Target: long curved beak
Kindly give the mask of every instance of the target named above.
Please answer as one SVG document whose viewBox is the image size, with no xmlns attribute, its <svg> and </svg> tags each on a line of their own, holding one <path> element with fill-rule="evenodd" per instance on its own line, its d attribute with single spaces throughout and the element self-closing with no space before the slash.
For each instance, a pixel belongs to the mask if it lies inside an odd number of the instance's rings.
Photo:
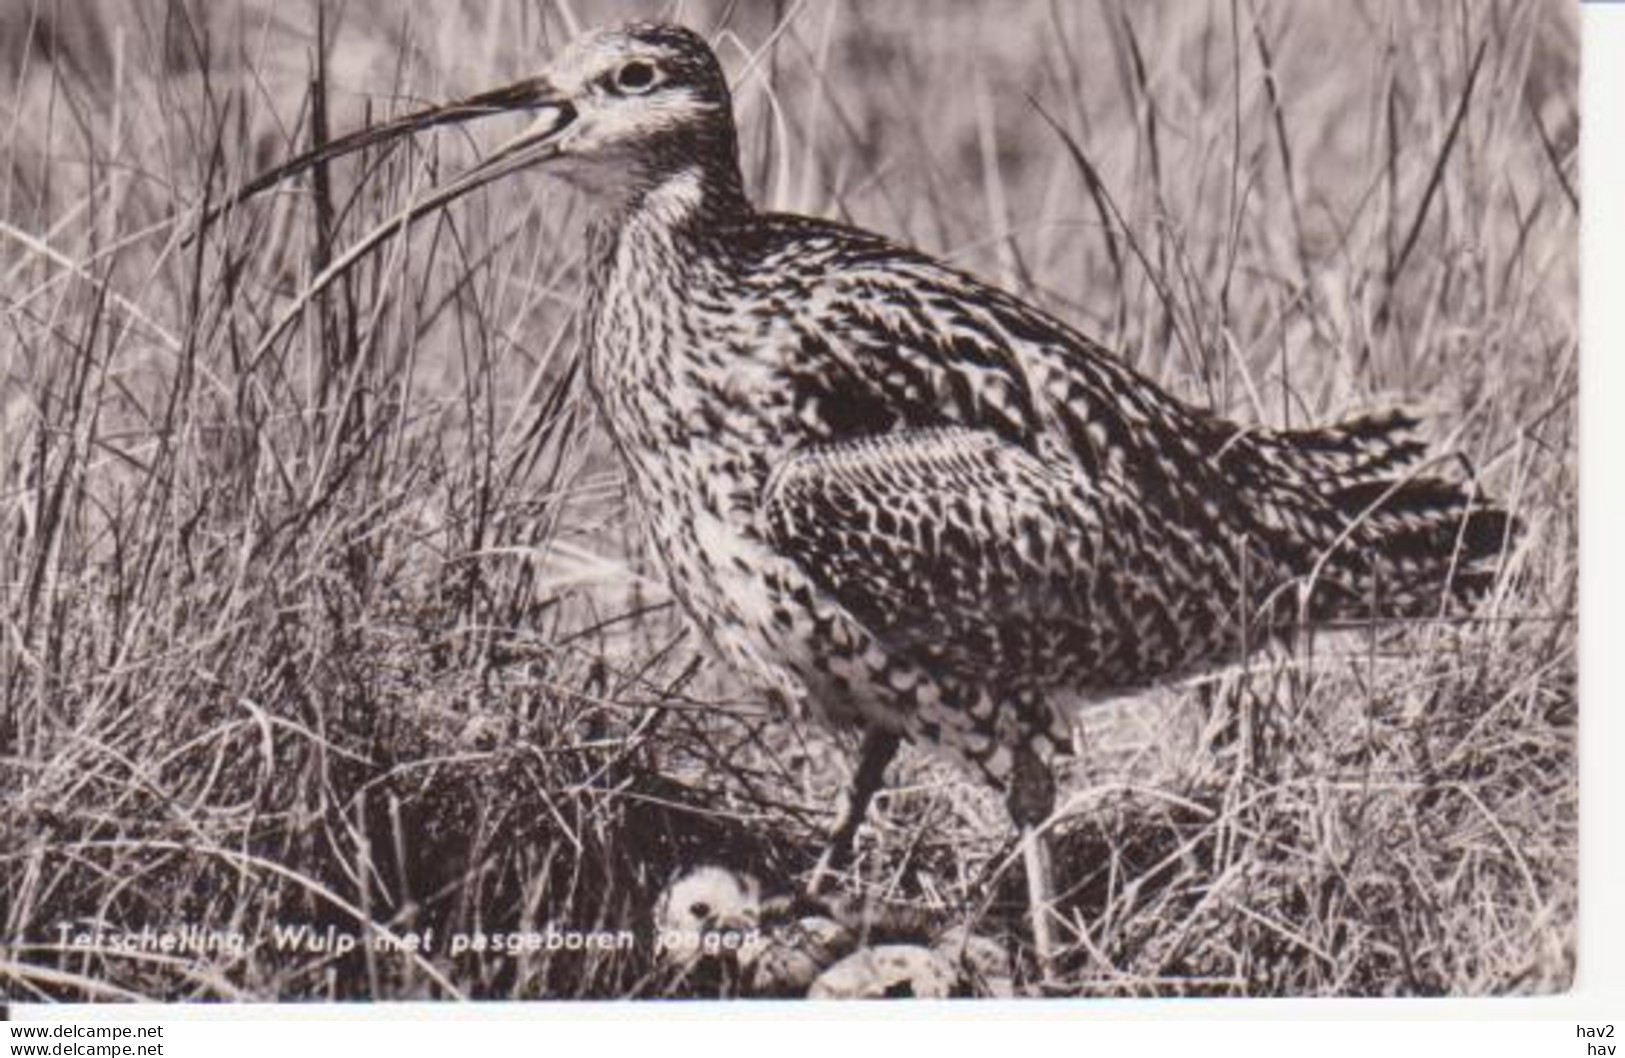
<svg viewBox="0 0 1625 1058">
<path fill-rule="evenodd" d="M 195 230 L 200 234 L 221 215 L 255 195 L 300 172 L 349 154 L 434 127 L 457 124 L 490 116 L 528 110 L 539 114 L 534 122 L 457 179 L 447 190 L 456 189 L 453 198 L 556 153 L 555 137 L 576 119 L 576 111 L 568 96 L 556 89 L 545 77 L 535 77 L 449 104 L 427 108 L 347 135 L 299 155 L 252 178 L 206 212 Z M 436 197 L 441 205 L 452 199 L 441 195 Z"/>
</svg>

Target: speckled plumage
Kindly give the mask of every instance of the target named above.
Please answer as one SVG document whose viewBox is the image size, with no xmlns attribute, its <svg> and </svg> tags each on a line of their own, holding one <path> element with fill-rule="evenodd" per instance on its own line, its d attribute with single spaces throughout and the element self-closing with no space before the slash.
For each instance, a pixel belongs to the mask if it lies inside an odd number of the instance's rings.
<svg viewBox="0 0 1625 1058">
<path fill-rule="evenodd" d="M 676 598 L 721 657 L 784 705 L 835 726 L 879 727 L 946 754 L 1006 790 L 1020 770 L 1071 745 L 1060 697 L 1116 694 L 1216 663 L 1301 622 L 1428 613 L 1482 584 L 1481 562 L 1500 549 L 1509 521 L 1450 482 L 1401 476 L 1423 451 L 1397 413 L 1315 430 L 1244 429 L 1175 399 L 1064 323 L 965 274 L 871 233 L 820 220 L 755 211 L 743 194 L 725 79 L 702 40 L 674 27 L 633 27 L 615 39 L 670 67 L 669 82 L 686 93 L 680 115 L 650 134 L 591 233 L 585 334 L 592 388 L 627 475 L 632 508 Z"/>
</svg>

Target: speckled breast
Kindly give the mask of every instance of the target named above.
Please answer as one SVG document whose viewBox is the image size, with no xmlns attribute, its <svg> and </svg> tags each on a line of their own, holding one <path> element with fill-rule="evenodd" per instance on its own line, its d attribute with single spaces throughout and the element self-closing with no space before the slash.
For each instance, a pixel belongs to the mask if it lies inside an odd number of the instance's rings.
<svg viewBox="0 0 1625 1058">
<path fill-rule="evenodd" d="M 810 703 L 824 707 L 797 671 L 813 651 L 810 622 L 799 619 L 811 589 L 797 567 L 766 545 L 755 509 L 776 453 L 770 399 L 753 397 L 751 390 L 773 392 L 768 368 L 757 362 L 718 363 L 735 339 L 684 317 L 685 298 L 635 282 L 609 283 L 590 323 L 589 379 L 603 420 L 624 469 L 631 512 L 648 552 L 692 622 L 716 657 L 767 693 L 778 706 L 799 715 Z M 826 714 L 819 719 L 838 725 L 844 718 Z"/>
</svg>

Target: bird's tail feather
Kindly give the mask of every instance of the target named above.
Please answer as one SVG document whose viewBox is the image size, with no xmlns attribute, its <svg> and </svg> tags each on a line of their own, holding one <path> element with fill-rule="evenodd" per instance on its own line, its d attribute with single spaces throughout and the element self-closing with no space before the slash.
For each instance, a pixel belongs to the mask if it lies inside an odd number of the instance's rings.
<svg viewBox="0 0 1625 1058">
<path fill-rule="evenodd" d="M 1470 472 L 1455 478 L 1417 472 L 1416 466 L 1429 450 L 1416 433 L 1418 419 L 1398 410 L 1351 418 L 1331 426 L 1306 429 L 1253 431 L 1231 441 L 1230 451 L 1253 470 L 1241 476 L 1253 490 L 1251 506 L 1275 514 L 1260 520 L 1276 555 L 1291 555 L 1293 581 L 1310 592 L 1289 605 L 1279 593 L 1270 598 L 1294 612 L 1276 611 L 1281 621 L 1333 622 L 1428 617 L 1451 613 L 1474 604 L 1494 583 L 1498 558 L 1518 531 L 1515 518 L 1479 494 Z"/>
<path fill-rule="evenodd" d="M 1285 462 L 1302 478 L 1322 486 L 1352 485 L 1391 479 L 1426 454 L 1427 446 L 1414 433 L 1420 420 L 1397 410 L 1356 417 L 1328 427 L 1271 431 L 1256 437 L 1256 443 L 1266 448 L 1277 461 Z"/>
<path fill-rule="evenodd" d="M 1386 480 L 1370 477 L 1337 484 L 1324 494 L 1345 520 L 1346 527 L 1326 564 L 1330 591 L 1324 597 L 1322 619 L 1386 619 L 1436 616 L 1475 602 L 1494 584 L 1497 562 L 1517 532 L 1517 522 L 1508 512 L 1478 496 L 1472 484 L 1436 478 Z"/>
</svg>

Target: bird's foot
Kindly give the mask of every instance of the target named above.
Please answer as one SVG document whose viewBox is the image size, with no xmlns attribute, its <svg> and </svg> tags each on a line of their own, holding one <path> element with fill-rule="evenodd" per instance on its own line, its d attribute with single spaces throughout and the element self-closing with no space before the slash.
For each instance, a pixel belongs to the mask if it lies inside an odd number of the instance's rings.
<svg viewBox="0 0 1625 1058">
<path fill-rule="evenodd" d="M 806 896 L 816 899 L 828 890 L 835 880 L 835 876 L 851 862 L 857 831 L 865 818 L 872 799 L 883 783 L 885 769 L 897 753 L 901 740 L 897 734 L 874 726 L 865 731 L 859 755 L 859 762 L 838 823 L 814 868 L 804 890 Z"/>
<path fill-rule="evenodd" d="M 804 897 L 815 900 L 819 899 L 833 887 L 836 875 L 850 857 L 849 846 L 843 854 L 839 854 L 835 842 L 831 841 L 820 855 L 803 889 Z"/>
<path fill-rule="evenodd" d="M 1056 950 L 1053 925 L 1055 899 L 1052 862 L 1044 826 L 1053 812 L 1056 797 L 1054 777 L 1049 767 L 1030 747 L 1023 747 L 1016 754 L 1007 794 L 1007 806 L 1020 831 L 1020 841 L 1027 886 L 1034 949 L 1042 983 L 1053 981 Z"/>
<path fill-rule="evenodd" d="M 1034 951 L 1042 983 L 1047 984 L 1053 981 L 1056 946 L 1052 926 L 1054 911 L 1054 896 L 1052 880 L 1052 865 L 1047 844 L 1039 826 L 1023 826 L 1020 839 L 1027 885 Z"/>
</svg>

